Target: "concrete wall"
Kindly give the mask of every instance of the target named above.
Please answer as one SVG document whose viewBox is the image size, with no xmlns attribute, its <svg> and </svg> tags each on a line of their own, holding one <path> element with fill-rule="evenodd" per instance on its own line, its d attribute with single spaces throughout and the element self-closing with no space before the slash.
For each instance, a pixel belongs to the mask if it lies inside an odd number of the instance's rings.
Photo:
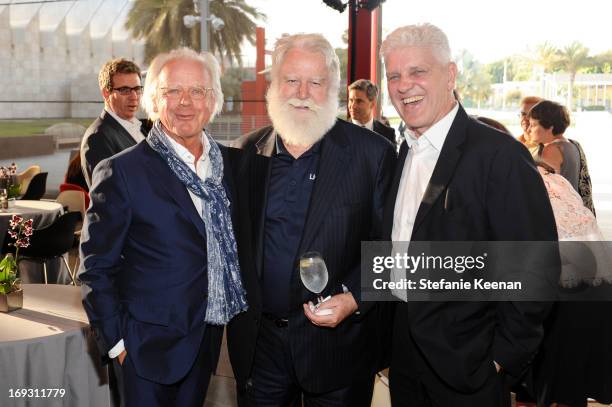
<svg viewBox="0 0 612 407">
<path fill-rule="evenodd" d="M 124 29 L 125 18 L 131 4 L 128 0 L 82 0 L 74 8 L 60 2 L 56 4 L 48 3 L 39 8 L 16 4 L 0 7 L 0 88 L 4 90 L 0 95 L 0 119 L 88 117 L 96 117 L 102 109 L 101 98 L 97 83 L 97 75 L 101 65 L 111 58 L 122 57 L 133 60 L 142 67 L 143 63 L 144 45 L 131 39 Z"/>
<path fill-rule="evenodd" d="M 0 137 L 0 159 L 2 160 L 33 156 L 46 155 L 53 154 L 55 150 L 55 140 L 53 135 L 36 135 L 34 136 L 12 137 Z"/>
</svg>

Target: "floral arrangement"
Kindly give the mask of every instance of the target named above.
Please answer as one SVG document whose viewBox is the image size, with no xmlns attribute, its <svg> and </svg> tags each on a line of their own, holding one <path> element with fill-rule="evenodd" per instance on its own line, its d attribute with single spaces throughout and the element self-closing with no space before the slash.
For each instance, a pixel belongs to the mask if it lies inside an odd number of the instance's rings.
<svg viewBox="0 0 612 407">
<path fill-rule="evenodd" d="M 17 265 L 20 248 L 28 247 L 30 243 L 30 236 L 33 234 L 32 219 L 25 219 L 18 215 L 13 215 L 10 221 L 10 225 L 9 236 L 15 241 L 9 245 L 15 246 L 15 257 L 8 253 L 0 263 L 0 294 L 7 294 L 13 291 L 19 290 L 20 286 L 20 280 L 16 277 L 17 271 Z"/>
<path fill-rule="evenodd" d="M 17 167 L 15 163 L 13 162 L 10 166 L 6 167 L 2 166 L 0 166 L 0 178 L 3 178 L 18 174 L 17 173 Z"/>
<path fill-rule="evenodd" d="M 13 198 L 17 198 L 20 194 L 20 185 L 16 182 L 17 178 L 17 167 L 15 163 L 12 163 L 9 167 L 0 166 L 0 188 L 7 189 L 7 194 L 9 199 Z"/>
</svg>

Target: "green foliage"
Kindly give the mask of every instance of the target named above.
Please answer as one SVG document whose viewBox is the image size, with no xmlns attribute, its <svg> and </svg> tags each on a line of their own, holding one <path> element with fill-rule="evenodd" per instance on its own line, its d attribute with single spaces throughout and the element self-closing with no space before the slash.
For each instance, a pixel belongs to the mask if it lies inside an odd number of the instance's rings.
<svg viewBox="0 0 612 407">
<path fill-rule="evenodd" d="M 588 57 L 589 49 L 579 42 L 575 41 L 557 52 L 557 62 L 556 64 L 558 68 L 575 76 L 579 69 L 587 66 L 593 61 Z"/>
<path fill-rule="evenodd" d="M 504 79 L 504 60 L 500 60 L 485 65 L 484 68 L 491 78 L 492 83 L 502 83 Z M 510 67 L 507 64 L 507 72 Z"/>
<path fill-rule="evenodd" d="M 21 191 L 21 187 L 20 184 L 14 184 L 10 185 L 7 192 L 8 194 L 8 199 L 20 197 L 19 196 Z"/>
<path fill-rule="evenodd" d="M 17 265 L 15 259 L 11 254 L 7 254 L 0 262 L 0 294 L 7 294 L 15 290 L 18 283 L 16 276 Z"/>
<path fill-rule="evenodd" d="M 492 83 L 502 83 L 504 79 L 504 64 L 506 71 L 506 81 L 516 81 L 529 80 L 531 77 L 533 69 L 533 64 L 529 59 L 519 55 L 514 55 L 501 60 L 500 60 L 484 65 L 483 68 L 489 75 Z"/>
<path fill-rule="evenodd" d="M 255 79 L 251 69 L 247 69 L 240 67 L 231 67 L 226 69 L 221 78 L 221 85 L 224 97 L 226 100 L 231 99 L 237 101 L 242 99 L 242 90 L 241 86 L 243 81 L 248 80 L 253 80 Z M 237 109 L 237 105 L 233 104 L 233 110 Z"/>
<path fill-rule="evenodd" d="M 94 119 L 92 117 L 87 119 L 45 119 L 23 120 L 0 120 L 0 137 L 30 136 L 33 135 L 43 134 L 45 130 L 53 124 L 69 122 L 83 125 L 83 126 L 88 127 Z"/>
<path fill-rule="evenodd" d="M 606 109 L 606 107 L 602 105 L 591 105 L 587 106 L 584 106 L 583 109 L 585 111 L 605 111 Z"/>
<path fill-rule="evenodd" d="M 185 46 L 200 50 L 200 23 L 191 28 L 186 27 L 183 22 L 184 15 L 196 15 L 193 0 L 136 0 L 127 17 L 126 27 L 134 39 L 145 39 L 145 61 L 149 62 L 154 56 L 161 52 L 165 52 L 181 46 Z M 224 28 L 215 32 L 209 24 L 210 51 L 220 56 L 222 60 L 225 56 L 231 61 L 236 61 L 241 65 L 241 56 L 240 49 L 242 42 L 246 39 L 250 44 L 255 44 L 255 19 L 265 20 L 265 15 L 261 13 L 255 8 L 246 4 L 244 0 L 210 0 L 209 13 L 223 20 L 225 24 Z"/>
<path fill-rule="evenodd" d="M 612 49 L 603 53 L 595 55 L 590 58 L 590 63 L 583 71 L 586 73 L 605 73 L 607 74 L 612 73 Z"/>
<path fill-rule="evenodd" d="M 477 105 L 478 106 L 492 94 L 491 82 L 491 76 L 485 66 L 481 65 L 468 51 L 462 50 L 456 58 L 459 70 L 456 82 L 456 88 L 465 105 L 469 107 Z"/>
<path fill-rule="evenodd" d="M 543 43 L 536 46 L 536 50 L 535 63 L 539 65 L 543 68 L 544 72 L 553 72 L 557 68 L 559 59 L 558 51 L 557 47 L 556 47 L 547 41 Z"/>
</svg>

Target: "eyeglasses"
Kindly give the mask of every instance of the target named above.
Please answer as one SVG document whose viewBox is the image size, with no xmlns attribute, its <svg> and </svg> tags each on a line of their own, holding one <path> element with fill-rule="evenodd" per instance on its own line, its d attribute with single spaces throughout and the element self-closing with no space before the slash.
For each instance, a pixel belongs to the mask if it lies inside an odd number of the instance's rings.
<svg viewBox="0 0 612 407">
<path fill-rule="evenodd" d="M 130 95 L 133 90 L 137 95 L 141 95 L 143 92 L 143 86 L 139 86 L 131 87 L 124 86 L 122 87 L 116 88 L 112 88 L 113 91 L 117 91 L 120 95 L 125 96 L 126 96 Z"/>
<path fill-rule="evenodd" d="M 175 87 L 164 87 L 160 88 L 163 92 L 163 96 L 171 100 L 177 100 L 181 98 L 186 90 L 192 100 L 200 100 L 205 99 L 207 95 L 213 91 L 213 88 L 208 88 L 196 86 L 192 87 L 184 88 L 180 86 Z"/>
<path fill-rule="evenodd" d="M 527 117 L 529 113 L 521 111 L 518 115 L 519 118 L 523 118 Z"/>
</svg>

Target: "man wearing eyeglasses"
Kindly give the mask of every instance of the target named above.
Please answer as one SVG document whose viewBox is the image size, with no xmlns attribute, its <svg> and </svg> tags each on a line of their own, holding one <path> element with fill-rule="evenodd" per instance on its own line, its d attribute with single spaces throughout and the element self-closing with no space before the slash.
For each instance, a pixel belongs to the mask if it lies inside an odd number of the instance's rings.
<svg viewBox="0 0 612 407">
<path fill-rule="evenodd" d="M 233 195 L 223 148 L 201 130 L 220 112 L 223 105 L 219 64 L 213 55 L 183 48 L 155 56 L 149 67 L 143 99 L 145 110 L 154 123 L 145 141 L 101 162 L 94 170 L 91 200 L 81 239 L 81 268 L 79 276 L 83 284 L 83 303 L 102 355 L 113 360 L 122 398 L 122 406 L 164 407 L 169 406 L 202 407 L 211 375 L 217 365 L 224 325 L 235 315 L 246 309 L 246 295 L 242 287 L 234 229 L 241 226 L 232 220 Z"/>
<path fill-rule="evenodd" d="M 88 186 L 91 187 L 93 170 L 100 161 L 116 154 L 142 141 L 149 130 L 147 123 L 139 120 L 135 116 L 139 108 L 143 89 L 141 85 L 141 70 L 135 63 L 122 58 L 111 60 L 104 64 L 99 73 L 98 80 L 101 93 L 104 99 L 104 109 L 100 116 L 89 126 L 83 138 L 80 151 L 82 169 Z"/>
</svg>

